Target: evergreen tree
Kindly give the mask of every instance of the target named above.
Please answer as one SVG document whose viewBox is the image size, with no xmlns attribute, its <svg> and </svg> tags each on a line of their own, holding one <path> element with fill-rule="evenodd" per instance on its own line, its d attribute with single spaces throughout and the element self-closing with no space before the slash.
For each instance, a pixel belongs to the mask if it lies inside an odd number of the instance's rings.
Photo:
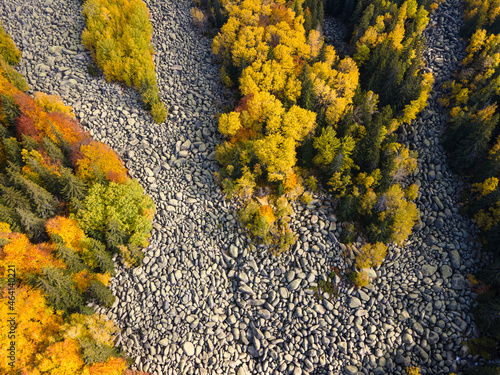
<svg viewBox="0 0 500 375">
<path fill-rule="evenodd" d="M 74 250 L 68 247 L 61 243 L 56 243 L 56 252 L 59 258 L 64 262 L 67 267 L 68 271 L 72 273 L 77 273 L 84 270 L 86 268 L 79 256 Z"/>
<path fill-rule="evenodd" d="M 107 247 L 116 251 L 120 245 L 123 245 L 127 243 L 127 237 L 128 237 L 127 233 L 123 230 L 122 225 L 120 222 L 111 218 L 107 224 L 107 229 L 105 234 L 106 242 Z"/>
<path fill-rule="evenodd" d="M 500 367 L 499 367 L 495 365 L 484 365 L 486 366 L 472 367 L 465 372 L 465 375 L 500 375 Z"/>
<path fill-rule="evenodd" d="M 48 156 L 52 158 L 52 160 L 59 161 L 62 165 L 66 166 L 70 166 L 70 164 L 65 156 L 65 155 L 60 147 L 49 138 L 48 137 L 44 137 L 42 141 L 43 143 L 44 151 L 46 152 Z"/>
<path fill-rule="evenodd" d="M 93 269 L 97 269 L 104 273 L 104 272 L 108 272 L 112 277 L 115 273 L 115 267 L 111 257 L 110 253 L 106 251 L 106 248 L 104 244 L 97 240 L 92 238 L 87 238 L 84 246 L 90 259 L 89 258 L 88 263 L 92 265 Z"/>
<path fill-rule="evenodd" d="M 299 100 L 301 107 L 307 110 L 313 110 L 314 108 L 315 100 L 313 82 L 310 75 L 310 69 L 309 65 L 305 65 L 302 75 L 302 87 L 301 96 Z"/>
<path fill-rule="evenodd" d="M 482 280 L 488 284 L 493 286 L 497 288 L 500 288 L 500 259 L 495 262 L 487 266 L 482 270 L 478 273 L 478 278 Z"/>
<path fill-rule="evenodd" d="M 0 122 L 0 136 L 2 139 L 5 138 L 10 138 L 10 133 L 6 127 L 2 124 Z"/>
<path fill-rule="evenodd" d="M 19 208 L 26 210 L 30 210 L 30 203 L 28 199 L 18 190 L 11 186 L 5 186 L 0 183 L 0 203 L 12 209 Z"/>
<path fill-rule="evenodd" d="M 60 192 L 59 180 L 56 173 L 55 173 L 45 165 L 40 162 L 41 157 L 39 153 L 35 151 L 35 154 L 31 154 L 27 153 L 24 158 L 26 164 L 34 174 L 37 177 L 32 179 L 35 183 L 41 184 L 51 194 L 56 195 Z"/>
<path fill-rule="evenodd" d="M 24 233 L 26 233 L 31 240 L 38 241 L 43 239 L 45 235 L 45 220 L 38 217 L 32 212 L 29 210 L 22 209 L 20 208 L 16 208 L 16 211 L 20 218 L 21 225 Z"/>
<path fill-rule="evenodd" d="M 20 218 L 16 210 L 3 205 L 4 204 L 0 204 L 0 222 L 6 222 L 10 227 L 12 231 L 16 232 L 20 232 L 21 230 L 21 223 Z"/>
<path fill-rule="evenodd" d="M 89 288 L 90 296 L 100 305 L 105 307 L 110 308 L 114 302 L 115 298 L 113 294 L 111 293 L 110 289 L 100 282 L 93 279 L 90 283 Z"/>
<path fill-rule="evenodd" d="M 321 28 L 323 28 L 324 24 L 324 8 L 323 1 L 321 0 L 319 0 L 318 11 L 318 23 Z"/>
<path fill-rule="evenodd" d="M 22 161 L 21 148 L 19 143 L 15 138 L 11 137 L 12 138 L 4 138 L 2 139 L 3 145 L 3 150 L 6 156 L 7 160 L 18 166 L 22 164 Z"/>
<path fill-rule="evenodd" d="M 304 1 L 300 0 L 294 0 L 293 6 L 292 8 L 296 15 L 303 15 L 303 11 L 302 2 Z"/>
<path fill-rule="evenodd" d="M 309 32 L 312 29 L 313 21 L 311 13 L 312 12 L 308 9 L 310 8 L 306 8 L 304 12 L 304 22 L 303 26 L 307 36 Z"/>
<path fill-rule="evenodd" d="M 30 198 L 32 209 L 42 218 L 48 218 L 55 215 L 57 209 L 58 201 L 46 190 L 40 186 L 24 177 L 21 173 L 15 171 L 10 166 L 7 170 L 9 176 L 13 184 L 19 188 L 24 194 Z"/>
<path fill-rule="evenodd" d="M 386 125 L 388 125 L 392 119 L 392 110 L 389 105 L 382 109 L 380 113 L 375 114 L 373 120 L 371 115 L 367 116 L 367 122 L 365 126 L 366 130 L 366 134 L 357 145 L 357 156 L 356 163 L 361 167 L 363 171 L 371 172 L 379 166 L 380 156 L 380 147 L 387 133 Z"/>
<path fill-rule="evenodd" d="M 71 279 L 70 275 L 66 274 L 61 270 L 56 268 L 45 268 L 43 271 L 43 275 L 36 279 L 37 286 L 43 290 L 49 301 L 55 309 L 70 312 L 76 311 L 84 302 L 83 297 L 80 295 L 75 287 L 74 283 Z"/>
<path fill-rule="evenodd" d="M 500 292 L 497 290 L 487 291 L 486 293 L 477 298 L 478 306 L 474 311 L 474 315 L 476 319 L 477 326 L 482 332 L 492 336 L 496 336 L 500 337 Z"/>
<path fill-rule="evenodd" d="M 473 108 L 471 111 L 472 114 L 468 113 L 457 116 L 456 120 L 444 138 L 444 144 L 450 151 L 450 165 L 456 170 L 466 170 L 480 164 L 484 160 L 488 150 L 488 145 L 494 129 L 498 123 L 500 114 L 493 114 L 496 108 L 487 108 L 476 112 Z"/>
<path fill-rule="evenodd" d="M 310 0 L 309 2 L 309 6 L 311 14 L 311 21 L 312 19 L 311 25 L 311 29 L 316 29 L 318 25 L 318 6 L 317 4 L 318 0 Z"/>
<path fill-rule="evenodd" d="M 19 115 L 20 111 L 14 100 L 11 96 L 7 96 L 2 94 L 0 94 L 1 110 L 1 112 L 3 116 L 7 122 L 8 125 L 13 126 L 16 119 Z"/>
<path fill-rule="evenodd" d="M 83 201 L 86 195 L 87 190 L 87 186 L 85 182 L 81 179 L 75 176 L 69 168 L 61 168 L 60 171 L 59 183 L 60 189 L 59 194 L 67 201 L 73 202 Z"/>
<path fill-rule="evenodd" d="M 28 151 L 37 150 L 40 146 L 40 144 L 32 137 L 28 135 L 24 134 L 22 134 L 22 140 L 21 145 L 22 143 L 22 148 L 28 150 Z"/>
</svg>

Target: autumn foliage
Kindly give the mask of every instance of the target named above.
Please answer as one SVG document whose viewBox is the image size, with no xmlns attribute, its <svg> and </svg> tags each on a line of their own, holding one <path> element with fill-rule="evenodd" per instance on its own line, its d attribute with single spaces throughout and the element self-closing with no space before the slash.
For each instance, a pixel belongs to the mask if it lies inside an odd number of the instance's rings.
<svg viewBox="0 0 500 375">
<path fill-rule="evenodd" d="M 0 54 L 6 62 L 10 65 L 17 65 L 21 58 L 21 53 L 15 44 L 7 33 L 0 22 Z"/>
<path fill-rule="evenodd" d="M 223 1 L 223 14 L 227 14 L 227 21 L 213 41 L 212 49 L 222 62 L 221 79 L 230 87 L 238 82 L 241 99 L 234 111 L 219 115 L 219 130 L 227 140 L 216 149 L 216 157 L 222 168 L 218 175 L 225 193 L 240 200 L 242 204 L 240 218 L 253 237 L 284 250 L 281 244 L 294 242 L 287 225 L 288 219 L 279 208 L 276 200 L 294 200 L 301 195 L 306 203 L 312 199 L 310 193 L 304 193 L 303 181 L 317 175 L 335 198 L 341 217 L 345 220 L 362 222 L 368 244 L 405 241 L 418 217 L 416 206 L 410 202 L 417 194 L 405 194 L 399 185 L 416 167 L 416 155 L 394 141 L 392 135 L 401 124 L 411 122 L 426 105 L 433 82 L 432 74 L 423 73 L 420 53 L 423 43 L 420 36 L 428 21 L 428 11 L 413 0 L 400 4 L 378 1 L 357 6 L 359 24 L 354 28 L 353 43 L 358 50 L 353 57 L 340 57 L 332 46 L 325 45 L 318 26 L 323 22 L 323 3 L 313 0 L 285 4 L 281 1 L 262 2 L 247 0 L 241 2 Z M 270 209 L 275 220 L 271 220 Z"/>
<path fill-rule="evenodd" d="M 87 304 L 91 302 L 110 307 L 115 299 L 108 288 L 110 278 L 114 271 L 113 254 L 119 254 L 126 264 L 136 264 L 141 258 L 141 246 L 147 245 L 154 209 L 151 198 L 145 196 L 138 182 L 129 178 L 122 162 L 109 146 L 92 140 L 81 128 L 75 119 L 71 108 L 63 104 L 59 97 L 36 93 L 34 99 L 19 89 L 19 82 L 12 79 L 12 74 L 0 63 L 0 314 L 6 318 L 11 311 L 16 312 L 16 360 L 12 368 L 6 355 L 0 357 L 0 373 L 20 373 L 34 375 L 114 374 L 119 375 L 128 373 L 127 364 L 114 345 L 114 339 L 119 330 L 112 322 L 94 312 Z M 0 324 L 0 346 L 5 349 L 10 346 L 8 321 L 4 318 Z M 84 225 L 80 218 L 83 212 L 90 218 L 100 217 L 104 212 L 111 222 L 91 222 L 96 226 Z M 113 200 L 91 200 L 96 189 L 109 195 Z M 14 268 L 16 273 L 14 289 L 7 287 L 8 272 Z M 14 304 L 7 303 L 9 296 L 14 298 Z"/>
<path fill-rule="evenodd" d="M 132 86 L 138 89 L 141 93 L 144 104 L 151 112 L 155 121 L 160 123 L 165 121 L 167 112 L 164 105 L 160 100 L 156 79 L 153 58 L 154 51 L 151 42 L 151 37 L 153 29 L 149 17 L 149 12 L 143 0 L 116 1 L 104 0 L 87 0 L 84 4 L 82 10 L 86 25 L 82 35 L 82 41 L 85 47 L 89 49 L 98 66 L 102 69 L 107 80 L 124 82 L 128 86 Z"/>
<path fill-rule="evenodd" d="M 98 141 L 92 141 L 88 144 L 85 144 L 80 147 L 78 158 L 74 163 L 76 166 L 76 176 L 88 183 L 107 179 L 113 182 L 124 184 L 127 179 L 127 173 L 122 161 L 110 147 Z"/>
</svg>

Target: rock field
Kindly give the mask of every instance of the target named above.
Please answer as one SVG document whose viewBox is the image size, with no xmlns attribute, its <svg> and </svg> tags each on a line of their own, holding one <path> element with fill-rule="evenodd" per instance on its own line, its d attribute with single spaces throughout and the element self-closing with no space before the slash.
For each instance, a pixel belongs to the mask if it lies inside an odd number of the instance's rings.
<svg viewBox="0 0 500 375">
<path fill-rule="evenodd" d="M 107 313 L 123 329 L 118 341 L 135 360 L 135 367 L 154 374 L 377 374 L 404 374 L 408 365 L 419 366 L 422 374 L 446 374 L 457 371 L 471 359 L 465 353 L 461 342 L 475 333 L 470 309 L 474 300 L 465 276 L 477 269 L 478 246 L 475 225 L 458 213 L 457 197 L 461 184 L 450 172 L 438 138 L 445 124 L 434 91 L 428 107 L 414 124 L 401 130 L 400 140 L 419 152 L 418 171 L 408 180 L 421 186 L 417 204 L 422 217 L 404 247 L 392 246 L 370 287 L 357 291 L 335 275 L 339 295 L 315 295 L 314 290 L 337 267 L 342 273 L 348 266 L 344 260 L 345 247 L 337 242 L 341 229 L 326 195 L 321 195 L 306 207 L 298 205 L 292 223 L 300 239 L 289 253 L 278 258 L 251 249 L 230 208 L 214 181 L 214 149 L 219 140 L 214 115 L 226 101 L 207 38 L 201 37 L 190 24 L 190 1 L 147 0 L 154 28 L 155 61 L 161 97 L 170 110 L 167 122 L 158 126 L 141 106 L 138 92 L 105 82 L 102 76 L 91 77 L 86 69 L 90 57 L 79 41 L 84 25 L 78 0 L 53 0 L 37 1 L 5 0 L 0 3 L 0 19 L 23 53 L 20 68 L 33 90 L 59 94 L 93 136 L 113 147 L 123 158 L 132 176 L 139 179 L 157 205 L 153 234 L 142 266 L 132 270 L 120 268 L 111 286 L 118 299 Z M 436 75 L 436 88 L 452 75 L 463 55 L 464 44 L 458 38 L 462 12 L 459 0 L 446 0 L 433 15 L 426 33 L 428 45 L 425 55 L 429 67 Z"/>
</svg>

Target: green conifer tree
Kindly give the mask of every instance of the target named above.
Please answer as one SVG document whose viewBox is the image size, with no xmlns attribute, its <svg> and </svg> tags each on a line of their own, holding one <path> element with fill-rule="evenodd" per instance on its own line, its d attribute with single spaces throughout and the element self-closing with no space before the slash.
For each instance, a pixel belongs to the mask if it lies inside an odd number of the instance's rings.
<svg viewBox="0 0 500 375">
<path fill-rule="evenodd" d="M 71 169 L 67 168 L 61 168 L 60 173 L 59 182 L 60 190 L 59 194 L 67 201 L 73 202 L 80 202 L 84 200 L 87 190 L 87 186 L 85 182 L 81 179 L 77 177 L 73 174 Z"/>
<path fill-rule="evenodd" d="M 56 253 L 60 259 L 64 262 L 67 267 L 67 270 L 73 273 L 77 273 L 86 269 L 84 264 L 77 253 L 72 249 L 66 246 L 62 243 L 56 243 Z"/>
<path fill-rule="evenodd" d="M 40 146 L 40 144 L 32 137 L 28 135 L 24 134 L 22 134 L 22 140 L 21 145 L 22 143 L 22 148 L 29 150 L 27 151 L 37 150 Z"/>
<path fill-rule="evenodd" d="M 15 138 L 11 137 L 12 138 L 4 138 L 2 139 L 3 145 L 3 149 L 8 161 L 9 161 L 16 165 L 21 166 L 22 162 L 21 148 L 19 143 Z"/>
<path fill-rule="evenodd" d="M 71 165 L 65 156 L 65 155 L 60 147 L 49 138 L 48 137 L 44 137 L 42 141 L 44 150 L 53 160 L 61 162 L 62 165 L 70 167 L 69 166 Z"/>
<path fill-rule="evenodd" d="M 89 254 L 91 254 L 91 258 L 89 262 L 96 265 L 96 266 L 102 273 L 107 272 L 114 277 L 115 271 L 115 267 L 111 257 L 110 253 L 106 251 L 105 245 L 99 241 L 93 238 L 87 238 L 84 245 L 87 249 Z"/>
<path fill-rule="evenodd" d="M 301 96 L 299 102 L 302 108 L 309 110 L 313 110 L 315 103 L 314 87 L 313 82 L 310 75 L 310 69 L 309 65 L 305 65 L 302 75 L 302 87 Z"/>
<path fill-rule="evenodd" d="M 307 36 L 312 27 L 313 22 L 311 12 L 309 9 L 310 8 L 306 8 L 304 12 L 304 28 Z"/>
<path fill-rule="evenodd" d="M 95 280 L 90 281 L 89 290 L 90 296 L 100 305 L 105 307 L 110 308 L 114 302 L 115 298 L 111 292 L 110 289 L 100 282 Z"/>
<path fill-rule="evenodd" d="M 321 0 L 319 0 L 318 7 L 318 23 L 321 28 L 323 28 L 324 24 L 324 8 L 323 1 Z"/>
<path fill-rule="evenodd" d="M 12 97 L 1 94 L 0 95 L 1 109 L 2 113 L 8 124 L 8 125 L 13 126 L 16 119 L 19 115 L 20 111 L 13 98 Z"/>
<path fill-rule="evenodd" d="M 15 208 L 16 211 L 20 218 L 21 225 L 24 233 L 26 233 L 31 240 L 38 241 L 43 239 L 45 235 L 45 220 L 40 218 L 35 215 L 32 211 L 19 208 Z"/>
<path fill-rule="evenodd" d="M 11 230 L 15 232 L 20 232 L 21 230 L 21 225 L 20 218 L 15 209 L 7 207 L 2 204 L 0 204 L 0 220 L 1 222 L 5 222 L 10 225 Z"/>
<path fill-rule="evenodd" d="M 20 208 L 26 210 L 30 210 L 30 203 L 28 199 L 24 196 L 22 192 L 18 190 L 11 186 L 6 186 L 0 183 L 0 203 L 10 208 Z"/>
<path fill-rule="evenodd" d="M 39 217 L 44 218 L 48 218 L 55 215 L 58 203 L 57 199 L 46 190 L 32 181 L 29 180 L 20 173 L 9 167 L 7 170 L 8 175 L 14 185 L 22 191 L 30 200 L 33 211 L 36 212 Z"/>
<path fill-rule="evenodd" d="M 43 275 L 36 279 L 37 286 L 43 290 L 49 301 L 55 309 L 65 311 L 69 313 L 77 311 L 79 307 L 83 305 L 84 301 L 82 295 L 79 294 L 69 274 L 65 274 L 62 270 L 55 268 L 43 268 Z"/>
</svg>

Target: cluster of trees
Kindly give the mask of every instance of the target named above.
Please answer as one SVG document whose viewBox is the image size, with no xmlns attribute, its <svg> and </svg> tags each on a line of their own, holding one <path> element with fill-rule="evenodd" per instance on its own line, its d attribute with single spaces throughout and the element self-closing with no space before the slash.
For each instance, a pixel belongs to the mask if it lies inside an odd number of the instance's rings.
<svg viewBox="0 0 500 375">
<path fill-rule="evenodd" d="M 496 0 L 465 0 L 466 9 L 464 13 L 464 19 L 466 23 L 463 32 L 464 35 L 468 37 L 473 32 L 479 29 L 486 29 L 490 32 L 495 34 L 500 33 L 500 19 L 498 16 L 500 13 L 500 1 Z"/>
<path fill-rule="evenodd" d="M 86 0 L 83 6 L 82 10 L 86 25 L 82 35 L 82 40 L 85 47 L 89 49 L 97 65 L 102 69 L 107 80 L 124 82 L 128 86 L 137 88 L 141 93 L 142 100 L 146 109 L 151 111 L 153 118 L 159 124 L 166 120 L 167 113 L 164 103 L 160 101 L 156 78 L 153 57 L 154 51 L 151 41 L 153 28 L 149 19 L 149 12 L 143 0 L 112 1 L 108 0 Z"/>
<path fill-rule="evenodd" d="M 119 254 L 126 264 L 135 265 L 142 259 L 141 246 L 147 245 L 154 209 L 153 201 L 144 194 L 138 182 L 129 178 L 121 160 L 108 146 L 91 140 L 78 125 L 70 107 L 65 106 L 58 97 L 37 93 L 34 98 L 26 94 L 27 85 L 12 67 L 5 69 L 5 60 L 19 54 L 13 43 L 4 43 L 5 33 L 1 28 L 0 101 L 0 261 L 0 315 L 10 317 L 9 313 L 16 312 L 15 337 L 9 337 L 10 326 L 7 317 L 0 322 L 0 339 L 2 348 L 8 348 L 15 342 L 15 362 L 6 354 L 0 356 L 0 373 L 46 374 L 137 375 L 142 373 L 129 371 L 127 361 L 115 347 L 113 341 L 118 328 L 105 317 L 94 313 L 94 309 L 87 305 L 92 302 L 110 307 L 115 299 L 107 286 L 114 273 L 113 254 Z M 13 291 L 9 284 L 15 269 L 15 285 Z"/>
<path fill-rule="evenodd" d="M 306 188 L 314 191 L 319 181 L 325 185 L 338 203 L 338 213 L 341 219 L 352 223 L 343 230 L 342 240 L 349 243 L 361 236 L 368 245 L 359 251 L 357 265 L 367 268 L 380 264 L 386 252 L 386 243 L 405 241 L 419 215 L 415 204 L 411 202 L 417 195 L 417 186 L 403 188 L 405 179 L 416 167 L 416 154 L 396 141 L 395 131 L 403 123 L 411 121 L 425 105 L 433 82 L 432 75 L 422 72 L 422 61 L 418 60 L 422 43 L 420 35 L 428 20 L 426 10 L 411 0 L 403 3 L 375 2 L 362 9 L 363 18 L 357 27 L 353 39 L 358 51 L 353 57 L 339 58 L 332 46 L 325 45 L 321 33 L 323 3 L 315 1 L 265 1 L 246 0 L 241 2 L 227 2 L 223 6 L 229 18 L 213 41 L 213 52 L 222 62 L 221 77 L 228 87 L 237 85 L 241 100 L 233 112 L 221 114 L 218 128 L 227 140 L 217 148 L 216 157 L 222 166 L 219 176 L 226 195 L 240 199 L 242 206 L 240 217 L 252 235 L 283 250 L 294 241 L 287 225 L 292 210 L 289 202 L 301 196 L 306 203 L 311 200 Z M 307 25 L 305 15 L 314 13 L 314 17 Z M 366 279 L 366 272 L 359 277 Z"/>
<path fill-rule="evenodd" d="M 473 217 L 483 233 L 485 248 L 493 253 L 495 260 L 477 275 L 481 288 L 475 315 L 478 326 L 483 336 L 468 343 L 474 352 L 489 356 L 500 357 L 500 188 L 498 184 L 500 177 L 500 115 L 498 108 L 500 101 L 500 34 L 495 33 L 498 29 L 500 6 L 498 1 L 480 1 L 468 0 L 464 17 L 466 21 L 464 34 L 470 38 L 465 57 L 455 79 L 444 86 L 448 91 L 448 95 L 441 99 L 442 104 L 448 107 L 450 114 L 448 128 L 443 138 L 443 144 L 448 152 L 450 165 L 456 173 L 461 173 L 470 179 L 470 187 L 464 194 L 464 211 Z M 500 368 L 482 368 L 483 373 L 498 373 Z"/>
</svg>

